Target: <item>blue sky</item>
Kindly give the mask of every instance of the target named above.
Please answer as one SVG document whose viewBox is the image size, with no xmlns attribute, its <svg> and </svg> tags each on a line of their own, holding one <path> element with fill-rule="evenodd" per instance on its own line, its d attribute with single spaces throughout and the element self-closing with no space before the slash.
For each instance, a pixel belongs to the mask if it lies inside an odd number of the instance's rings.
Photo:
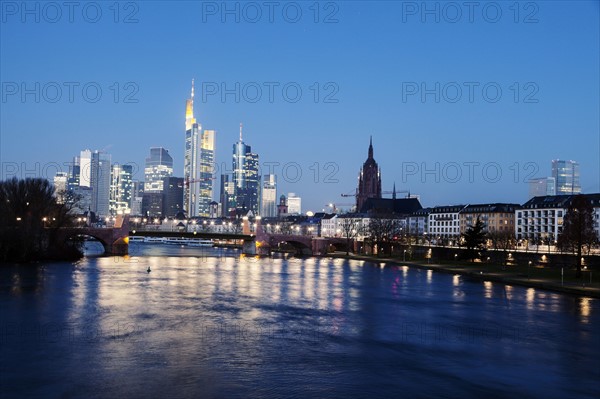
<svg viewBox="0 0 600 399">
<path fill-rule="evenodd" d="M 142 165 L 151 145 L 167 147 L 175 161 L 176 175 L 183 175 L 184 113 L 192 77 L 196 79 L 196 117 L 204 128 L 217 130 L 217 165 L 231 170 L 231 149 L 242 121 L 245 141 L 259 154 L 261 163 L 270 162 L 278 176 L 280 193 L 295 192 L 303 198 L 303 210 L 321 210 L 327 202 L 351 203 L 339 194 L 355 191 L 358 170 L 366 157 L 369 138 L 372 134 L 376 159 L 381 166 L 384 191 L 395 187 L 420 195 L 423 206 L 496 201 L 521 203 L 527 201 L 527 177 L 549 176 L 552 158 L 578 160 L 584 192 L 600 192 L 599 59 L 599 2 L 564 2 L 552 1 L 528 2 L 479 2 L 472 12 L 460 2 L 428 2 L 433 13 L 426 13 L 421 2 L 319 2 L 280 2 L 270 18 L 267 2 L 227 3 L 231 10 L 239 9 L 239 23 L 235 14 L 221 15 L 223 2 L 120 2 L 118 16 L 112 2 L 80 2 L 69 22 L 69 10 L 63 6 L 59 14 L 45 3 L 27 2 L 31 14 L 23 13 L 21 2 L 3 2 L 0 29 L 1 116 L 0 120 L 2 177 L 31 173 L 54 174 L 53 163 L 63 164 L 84 148 L 108 150 L 115 162 Z M 221 98 L 222 85 L 234 92 L 238 83 L 239 103 L 233 93 Z M 203 88 L 217 88 L 217 94 L 201 93 Z M 93 103 L 97 87 L 103 94 Z M 23 95 L 23 84 L 33 92 Z M 293 102 L 298 87 L 303 93 Z M 275 89 L 269 102 L 269 85 Z M 262 12 L 254 23 L 256 8 Z M 299 9 L 302 15 L 292 24 Z M 70 100 L 68 86 L 74 87 Z M 256 87 L 262 88 L 257 100 Z"/>
</svg>

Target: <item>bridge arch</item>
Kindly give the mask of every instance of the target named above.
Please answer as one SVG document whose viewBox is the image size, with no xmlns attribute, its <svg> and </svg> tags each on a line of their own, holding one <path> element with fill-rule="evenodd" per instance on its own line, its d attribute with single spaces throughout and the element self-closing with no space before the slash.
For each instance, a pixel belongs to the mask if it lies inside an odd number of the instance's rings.
<svg viewBox="0 0 600 399">
<path fill-rule="evenodd" d="M 106 254 L 110 253 L 111 245 L 100 236 L 85 232 L 74 232 L 71 234 L 66 234 L 63 238 L 63 243 L 67 243 L 77 238 L 81 238 L 85 239 L 87 237 L 94 239 L 101 244 L 103 249 L 103 253 Z"/>
<path fill-rule="evenodd" d="M 280 238 L 277 239 L 276 244 L 278 246 L 281 244 L 287 244 L 291 246 L 295 249 L 297 255 L 312 255 L 312 248 L 309 241 L 308 243 L 303 240 L 296 239 L 292 236 L 289 238 L 282 239 Z"/>
<path fill-rule="evenodd" d="M 98 228 L 70 228 L 66 229 L 62 229 L 60 235 L 56 238 L 61 244 L 65 244 L 77 237 L 90 237 L 95 239 L 102 245 L 104 254 L 111 255 L 126 255 L 128 252 L 129 237 L 116 234 L 114 229 Z"/>
</svg>

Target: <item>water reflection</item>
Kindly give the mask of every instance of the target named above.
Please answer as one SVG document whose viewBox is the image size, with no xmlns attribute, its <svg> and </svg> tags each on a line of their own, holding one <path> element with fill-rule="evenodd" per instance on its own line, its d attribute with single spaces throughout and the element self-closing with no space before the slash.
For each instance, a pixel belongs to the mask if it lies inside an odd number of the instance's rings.
<svg viewBox="0 0 600 399">
<path fill-rule="evenodd" d="M 587 323 L 591 312 L 591 299 L 586 297 L 582 297 L 584 298 L 580 298 L 578 303 L 579 307 L 579 313 L 581 317 L 581 321 L 584 323 Z"/>
<path fill-rule="evenodd" d="M 485 292 L 484 293 L 485 298 L 490 299 L 492 298 L 492 294 L 493 292 L 492 288 L 493 286 L 492 282 L 488 281 L 484 281 Z"/>
<path fill-rule="evenodd" d="M 460 275 L 457 274 L 453 276 L 453 287 L 454 285 L 456 287 L 460 285 Z"/>
<path fill-rule="evenodd" d="M 532 310 L 536 309 L 535 308 L 535 298 L 536 290 L 533 288 L 527 288 L 526 291 L 526 299 L 527 309 Z"/>
<path fill-rule="evenodd" d="M 464 277 L 419 270 L 359 261 L 239 257 L 239 251 L 217 256 L 185 249 L 189 256 L 181 256 L 181 248 L 156 249 L 148 247 L 136 255 L 139 261 L 126 263 L 110 258 L 85 259 L 79 265 L 49 264 L 44 272 L 28 275 L 22 268 L 0 270 L 0 282 L 7 282 L 0 294 L 1 359 L 12 367 L 3 369 L 3 387 L 8 397 L 53 397 L 58 391 L 89 398 L 101 392 L 106 397 L 206 396 L 211 397 L 389 397 L 401 392 L 408 397 L 475 397 L 485 388 L 500 397 L 541 396 L 546 398 L 598 396 L 596 361 L 600 350 L 594 343 L 599 322 L 598 301 L 489 282 L 470 281 Z M 4 325 L 36 326 L 49 320 L 74 331 L 43 346 L 43 358 L 32 334 L 7 334 Z M 26 375 L 39 375 L 37 384 L 26 384 Z"/>
</svg>

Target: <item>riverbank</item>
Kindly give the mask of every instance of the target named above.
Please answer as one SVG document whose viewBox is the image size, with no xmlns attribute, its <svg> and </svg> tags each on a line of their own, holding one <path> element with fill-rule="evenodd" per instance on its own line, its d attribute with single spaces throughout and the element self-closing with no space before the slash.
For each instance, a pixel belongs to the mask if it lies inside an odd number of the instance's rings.
<svg viewBox="0 0 600 399">
<path fill-rule="evenodd" d="M 398 265 L 404 265 L 446 273 L 463 275 L 475 280 L 497 282 L 509 285 L 515 285 L 540 289 L 575 295 L 600 298 L 600 276 L 593 276 L 588 270 L 581 279 L 575 279 L 573 270 L 565 270 L 561 280 L 561 269 L 511 266 L 503 266 L 494 264 L 454 262 L 442 263 L 433 262 L 429 263 L 415 260 L 407 261 L 392 257 L 378 257 L 352 254 L 348 256 L 341 253 L 330 254 L 335 258 L 342 258 L 360 260 L 379 263 L 383 262 Z"/>
</svg>

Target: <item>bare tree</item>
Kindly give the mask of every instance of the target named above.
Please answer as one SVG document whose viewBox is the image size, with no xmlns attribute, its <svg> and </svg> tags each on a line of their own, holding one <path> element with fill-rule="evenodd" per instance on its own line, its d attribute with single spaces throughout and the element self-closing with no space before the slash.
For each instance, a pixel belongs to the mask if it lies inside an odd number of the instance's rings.
<svg viewBox="0 0 600 399">
<path fill-rule="evenodd" d="M 507 253 L 508 251 L 514 249 L 516 246 L 516 239 L 514 231 L 506 230 L 501 230 L 488 233 L 488 238 L 492 241 L 492 245 L 494 249 L 498 251 L 502 251 L 502 265 L 506 267 Z"/>
<path fill-rule="evenodd" d="M 351 241 L 357 237 L 360 231 L 361 226 L 359 220 L 355 218 L 349 217 L 342 217 L 340 221 L 340 229 L 344 238 L 346 239 L 346 255 L 349 256 L 349 250 Z"/>
<path fill-rule="evenodd" d="M 385 253 L 385 248 L 387 245 L 390 255 L 391 253 L 391 249 L 390 242 L 399 234 L 401 225 L 399 220 L 393 217 L 393 215 L 385 213 L 374 213 L 370 218 L 368 228 L 368 233 L 373 245 L 377 245 L 379 255 L 380 252 Z"/>
<path fill-rule="evenodd" d="M 576 265 L 577 269 L 576 276 L 581 277 L 581 261 L 583 249 L 587 247 L 589 252 L 592 246 L 598 242 L 598 237 L 594 229 L 593 208 L 590 202 L 585 196 L 580 194 L 574 197 L 571 202 L 564 217 L 562 231 L 558 237 L 558 246 L 563 250 L 575 253 L 577 257 L 577 261 Z"/>
<path fill-rule="evenodd" d="M 57 228 L 73 225 L 74 216 L 70 214 L 70 204 L 67 200 L 62 203 L 57 203 L 53 187 L 46 179 L 36 178 L 19 179 L 15 178 L 0 182 L 0 236 L 0 256 L 5 260 L 27 261 L 36 260 L 52 257 L 74 257 L 73 252 L 56 242 Z"/>
</svg>

